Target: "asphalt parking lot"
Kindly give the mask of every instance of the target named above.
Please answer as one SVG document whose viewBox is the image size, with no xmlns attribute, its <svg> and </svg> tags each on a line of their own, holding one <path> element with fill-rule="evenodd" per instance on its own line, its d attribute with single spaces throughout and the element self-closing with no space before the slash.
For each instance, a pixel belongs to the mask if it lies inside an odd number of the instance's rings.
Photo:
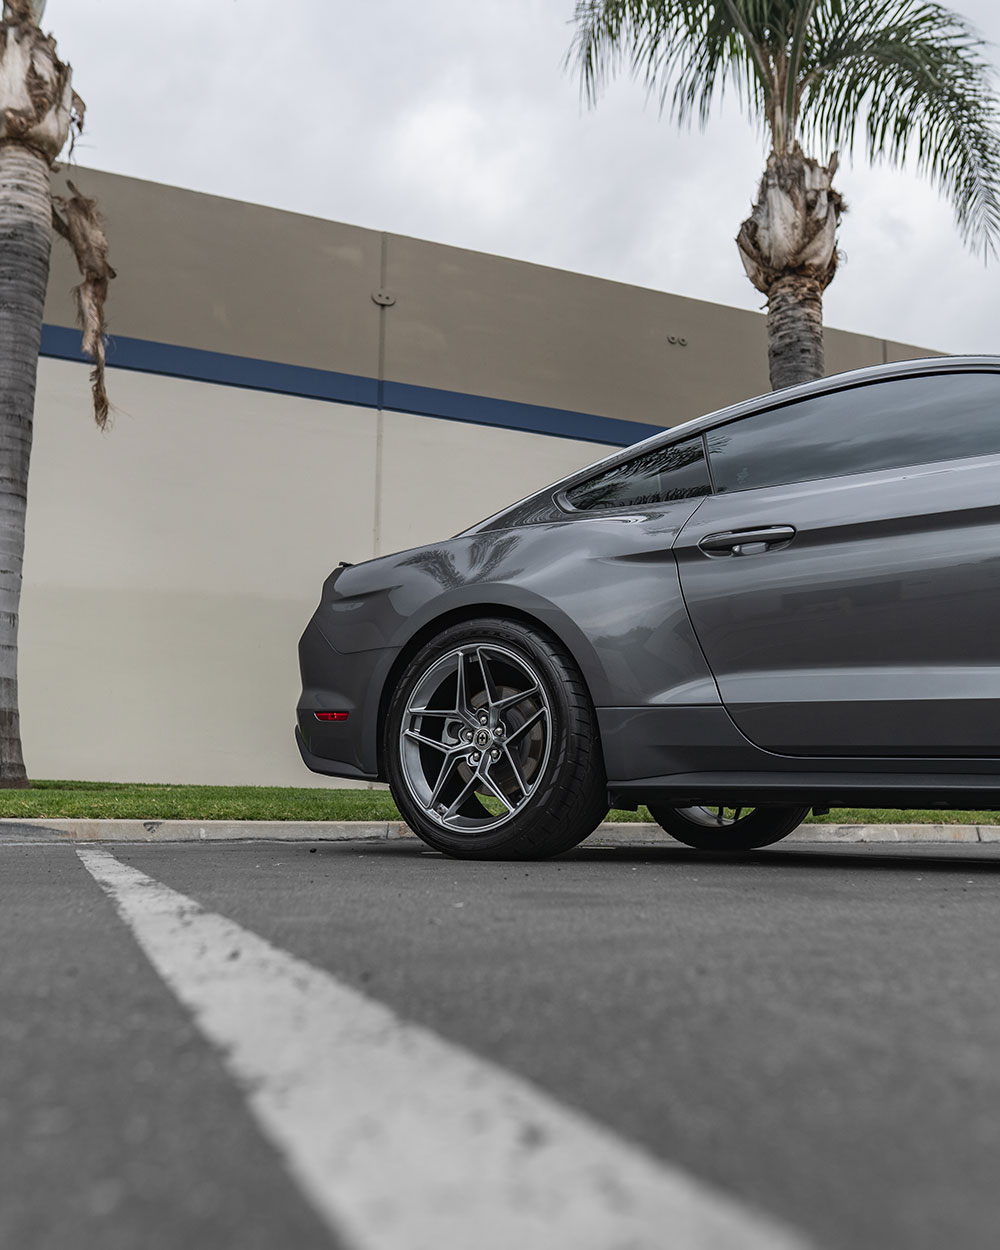
<svg viewBox="0 0 1000 1250">
<path fill-rule="evenodd" d="M 832 846 L 785 843 L 747 858 L 712 858 L 679 846 L 594 847 L 542 864 L 457 863 L 402 840 L 384 843 L 151 845 L 0 844 L 0 1111 L 3 1188 L 0 1244 L 23 1247 L 396 1247 L 541 1246 L 638 1246 L 995 1247 L 1000 1136 L 999 844 Z"/>
</svg>

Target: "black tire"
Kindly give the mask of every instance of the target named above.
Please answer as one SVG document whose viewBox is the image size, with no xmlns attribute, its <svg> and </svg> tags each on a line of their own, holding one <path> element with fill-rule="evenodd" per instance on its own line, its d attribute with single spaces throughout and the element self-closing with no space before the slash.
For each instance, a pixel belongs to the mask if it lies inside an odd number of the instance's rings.
<svg viewBox="0 0 1000 1250">
<path fill-rule="evenodd" d="M 723 852 L 749 851 L 778 842 L 796 829 L 809 813 L 810 807 L 780 806 L 734 808 L 678 807 L 650 802 L 649 810 L 654 819 L 666 832 L 679 841 L 696 849 Z M 712 814 L 720 812 L 735 813 L 722 823 Z"/>
<path fill-rule="evenodd" d="M 392 695 L 384 727 L 383 757 L 392 796 L 407 824 L 429 846 L 454 857 L 481 859 L 540 859 L 566 852 L 588 836 L 608 812 L 607 787 L 595 713 L 580 672 L 564 649 L 552 638 L 520 622 L 491 617 L 453 625 L 422 647 L 409 662 Z"/>
</svg>

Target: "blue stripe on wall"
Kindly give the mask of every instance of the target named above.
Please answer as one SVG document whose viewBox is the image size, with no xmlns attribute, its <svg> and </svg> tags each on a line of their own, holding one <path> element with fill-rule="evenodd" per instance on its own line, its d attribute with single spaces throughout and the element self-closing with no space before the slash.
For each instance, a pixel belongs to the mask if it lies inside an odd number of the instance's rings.
<svg viewBox="0 0 1000 1250">
<path fill-rule="evenodd" d="M 388 381 L 380 383 L 373 378 L 210 351 L 117 335 L 108 338 L 107 363 L 112 367 L 335 402 L 417 414 L 623 447 L 657 432 L 655 426 L 591 414 Z M 80 350 L 80 331 L 46 324 L 42 332 L 41 354 L 46 357 L 90 363 Z"/>
<path fill-rule="evenodd" d="M 383 385 L 383 407 L 392 410 L 540 433 L 617 446 L 625 446 L 654 434 L 658 428 L 646 424 L 573 411 L 490 398 L 400 383 L 385 381 Z"/>
<path fill-rule="evenodd" d="M 377 401 L 377 381 L 370 378 L 115 335 L 107 339 L 107 362 L 109 366 L 188 379 L 373 407 Z M 45 356 L 90 363 L 80 350 L 80 331 L 45 324 L 42 333 L 41 353 Z"/>
</svg>

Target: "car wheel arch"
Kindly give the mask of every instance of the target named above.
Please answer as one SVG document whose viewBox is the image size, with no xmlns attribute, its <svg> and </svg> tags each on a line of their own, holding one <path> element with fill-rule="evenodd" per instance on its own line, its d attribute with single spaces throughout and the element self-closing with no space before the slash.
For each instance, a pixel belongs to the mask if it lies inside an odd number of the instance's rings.
<svg viewBox="0 0 1000 1250">
<path fill-rule="evenodd" d="M 593 705 L 598 706 L 591 676 L 598 661 L 583 634 L 566 619 L 566 630 L 554 628 L 551 621 L 524 608 L 499 601 L 484 601 L 456 606 L 420 624 L 401 646 L 387 673 L 380 692 L 376 727 L 379 777 L 383 776 L 383 761 L 381 757 L 383 731 L 393 690 L 413 656 L 432 638 L 454 625 L 469 621 L 494 617 L 523 622 L 526 626 L 544 633 L 567 650 L 580 673 Z M 581 653 L 591 662 L 583 659 Z"/>
</svg>

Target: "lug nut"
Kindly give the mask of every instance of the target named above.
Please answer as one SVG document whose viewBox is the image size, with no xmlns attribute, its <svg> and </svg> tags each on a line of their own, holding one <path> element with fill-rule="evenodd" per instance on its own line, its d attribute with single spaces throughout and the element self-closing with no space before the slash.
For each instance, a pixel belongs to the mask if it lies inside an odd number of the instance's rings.
<svg viewBox="0 0 1000 1250">
<path fill-rule="evenodd" d="M 495 729 L 494 732 L 495 737 L 499 738 L 499 737 L 503 736 L 504 728 L 502 724 L 498 724 Z"/>
<path fill-rule="evenodd" d="M 464 736 L 465 741 L 470 742 L 473 740 L 473 732 L 470 730 L 466 730 L 463 736 Z"/>
<path fill-rule="evenodd" d="M 479 716 L 479 724 L 486 725 L 488 721 L 487 715 L 482 712 Z"/>
<path fill-rule="evenodd" d="M 491 756 L 493 760 L 499 760 L 501 753 L 498 749 L 493 749 L 491 752 Z"/>
<path fill-rule="evenodd" d="M 473 764 L 477 764 L 480 762 L 481 756 L 479 752 L 472 752 L 469 757 L 469 762 Z"/>
</svg>

